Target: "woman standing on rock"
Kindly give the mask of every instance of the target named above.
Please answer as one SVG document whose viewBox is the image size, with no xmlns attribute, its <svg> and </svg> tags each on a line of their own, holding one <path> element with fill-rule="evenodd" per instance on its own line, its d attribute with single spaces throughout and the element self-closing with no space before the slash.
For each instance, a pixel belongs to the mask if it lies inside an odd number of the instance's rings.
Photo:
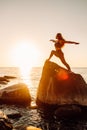
<svg viewBox="0 0 87 130">
<path fill-rule="evenodd" d="M 66 67 L 70 72 L 71 70 L 71 69 L 67 62 L 66 61 L 64 57 L 64 53 L 62 51 L 62 46 L 63 48 L 64 44 L 68 43 L 69 44 L 79 44 L 79 43 L 71 41 L 67 41 L 63 38 L 61 33 L 57 33 L 56 38 L 55 40 L 51 39 L 50 41 L 54 42 L 55 44 L 54 43 L 55 49 L 56 50 L 52 50 L 50 55 L 48 59 L 49 61 L 54 54 L 57 58 L 58 56 L 61 61 Z"/>
</svg>

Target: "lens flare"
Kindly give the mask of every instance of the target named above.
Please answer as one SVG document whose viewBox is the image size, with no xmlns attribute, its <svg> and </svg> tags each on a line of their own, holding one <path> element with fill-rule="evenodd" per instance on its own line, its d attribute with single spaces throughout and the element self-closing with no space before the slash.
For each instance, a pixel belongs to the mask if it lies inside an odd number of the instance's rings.
<svg viewBox="0 0 87 130">
<path fill-rule="evenodd" d="M 67 80 L 68 78 L 68 74 L 66 70 L 59 69 L 61 70 L 57 71 L 56 76 L 57 79 L 60 80 Z"/>
</svg>

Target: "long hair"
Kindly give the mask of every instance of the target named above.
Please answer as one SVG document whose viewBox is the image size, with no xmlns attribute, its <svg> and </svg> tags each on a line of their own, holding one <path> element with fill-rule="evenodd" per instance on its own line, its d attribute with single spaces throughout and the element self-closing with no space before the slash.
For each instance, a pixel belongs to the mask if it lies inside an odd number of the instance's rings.
<svg viewBox="0 0 87 130">
<path fill-rule="evenodd" d="M 56 36 L 56 40 L 57 38 L 61 40 L 65 40 L 62 35 L 61 33 L 57 33 Z"/>
</svg>

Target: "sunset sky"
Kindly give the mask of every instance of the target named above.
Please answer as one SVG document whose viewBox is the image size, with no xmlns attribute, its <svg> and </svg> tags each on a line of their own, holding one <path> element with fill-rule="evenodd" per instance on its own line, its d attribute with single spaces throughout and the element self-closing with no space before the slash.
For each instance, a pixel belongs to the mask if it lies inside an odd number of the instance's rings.
<svg viewBox="0 0 87 130">
<path fill-rule="evenodd" d="M 0 0 L 0 66 L 22 66 L 20 65 L 29 66 L 42 66 L 47 58 L 48 58 L 52 49 L 54 49 L 54 44 L 48 40 L 56 38 L 55 37 L 56 33 L 60 32 L 66 40 L 68 40 L 75 41 L 81 43 L 78 45 L 74 45 L 66 44 L 62 50 L 64 51 L 66 61 L 68 62 L 71 67 L 87 67 L 87 0 Z M 60 60 L 58 58 L 54 57 L 53 56 L 52 60 L 59 64 L 61 64 Z"/>
</svg>

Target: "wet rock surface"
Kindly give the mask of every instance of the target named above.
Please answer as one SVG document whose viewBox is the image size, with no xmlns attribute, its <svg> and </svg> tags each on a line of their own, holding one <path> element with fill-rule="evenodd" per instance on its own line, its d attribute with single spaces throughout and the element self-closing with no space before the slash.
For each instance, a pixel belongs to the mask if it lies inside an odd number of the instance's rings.
<svg viewBox="0 0 87 130">
<path fill-rule="evenodd" d="M 13 128 L 12 124 L 6 115 L 1 111 L 0 112 L 0 129 L 3 130 L 12 130 Z"/>
</svg>

